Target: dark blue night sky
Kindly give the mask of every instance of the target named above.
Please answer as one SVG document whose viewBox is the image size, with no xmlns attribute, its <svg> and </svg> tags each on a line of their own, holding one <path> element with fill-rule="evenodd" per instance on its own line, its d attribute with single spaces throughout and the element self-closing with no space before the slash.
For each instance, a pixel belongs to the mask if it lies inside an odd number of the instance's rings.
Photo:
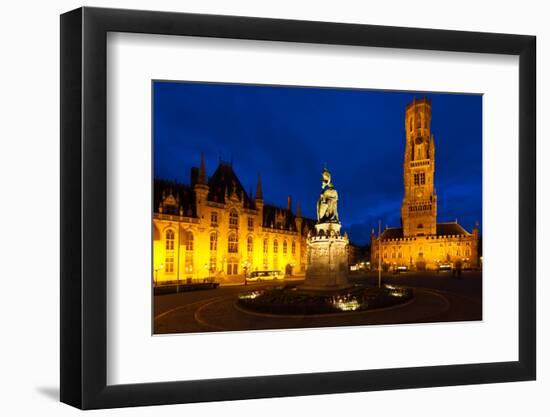
<svg viewBox="0 0 550 417">
<path fill-rule="evenodd" d="M 353 243 L 368 244 L 371 230 L 381 220 L 383 226 L 400 226 L 400 208 L 403 195 L 403 155 L 405 142 L 404 117 L 405 106 L 416 96 L 432 98 L 432 133 L 435 137 L 436 187 L 438 198 L 438 222 L 458 220 L 468 231 L 482 218 L 482 95 L 394 92 L 370 90 L 193 83 L 154 81 L 154 177 L 190 183 L 190 168 L 200 164 L 200 153 L 204 153 L 208 175 L 212 175 L 220 159 L 231 162 L 245 189 L 255 191 L 257 176 L 261 174 L 264 198 L 267 203 L 285 207 L 288 194 L 292 195 L 294 206 L 300 200 L 304 216 L 315 218 L 315 205 L 320 192 L 320 175 L 326 162 L 339 195 L 339 216 Z"/>
</svg>

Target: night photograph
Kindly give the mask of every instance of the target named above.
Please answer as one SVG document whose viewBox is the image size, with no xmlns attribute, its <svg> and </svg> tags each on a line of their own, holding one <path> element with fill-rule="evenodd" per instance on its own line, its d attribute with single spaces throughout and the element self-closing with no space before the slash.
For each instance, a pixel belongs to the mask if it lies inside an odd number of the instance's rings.
<svg viewBox="0 0 550 417">
<path fill-rule="evenodd" d="M 152 246 L 153 334 L 157 334 L 439 322 L 482 321 L 482 96 L 473 94 L 391 91 L 310 87 L 159 81 L 153 81 L 153 157 Z"/>
</svg>

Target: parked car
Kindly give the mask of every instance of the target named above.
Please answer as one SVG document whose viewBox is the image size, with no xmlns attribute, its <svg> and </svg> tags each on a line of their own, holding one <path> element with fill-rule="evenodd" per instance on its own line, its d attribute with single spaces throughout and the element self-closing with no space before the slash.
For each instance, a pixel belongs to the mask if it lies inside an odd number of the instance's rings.
<svg viewBox="0 0 550 417">
<path fill-rule="evenodd" d="M 403 265 L 399 266 L 398 265 L 395 269 L 396 273 L 403 273 L 408 272 L 408 267 Z"/>
<path fill-rule="evenodd" d="M 439 264 L 438 270 L 442 272 L 445 271 L 452 271 L 452 265 L 449 263 Z"/>
<path fill-rule="evenodd" d="M 279 271 L 274 270 L 276 271 L 253 271 L 246 279 L 246 280 L 251 282 L 258 281 L 263 281 L 276 280 L 283 279 L 284 275 Z"/>
</svg>

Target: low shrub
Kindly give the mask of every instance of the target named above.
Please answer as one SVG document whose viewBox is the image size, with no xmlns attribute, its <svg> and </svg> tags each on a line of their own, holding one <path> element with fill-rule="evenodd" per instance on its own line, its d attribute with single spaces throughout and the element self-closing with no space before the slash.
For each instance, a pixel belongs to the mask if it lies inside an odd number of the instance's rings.
<svg viewBox="0 0 550 417">
<path fill-rule="evenodd" d="M 279 288 L 253 291 L 245 293 L 239 295 L 237 302 L 243 308 L 262 313 L 277 314 L 293 314 L 300 315 L 338 313 L 354 311 L 362 311 L 393 306 L 406 302 L 413 297 L 413 290 L 408 288 L 389 286 L 369 288 L 360 287 L 327 293 L 319 293 L 303 291 L 298 288 Z"/>
</svg>

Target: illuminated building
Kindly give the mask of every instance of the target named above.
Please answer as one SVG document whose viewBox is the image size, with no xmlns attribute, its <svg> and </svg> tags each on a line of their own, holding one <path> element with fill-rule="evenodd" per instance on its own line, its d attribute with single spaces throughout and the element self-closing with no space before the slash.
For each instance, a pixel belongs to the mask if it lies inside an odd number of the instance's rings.
<svg viewBox="0 0 550 417">
<path fill-rule="evenodd" d="M 437 197 L 434 186 L 435 174 L 435 150 L 434 137 L 431 133 L 431 99 L 414 100 L 406 107 L 405 116 L 405 126 L 406 138 L 403 167 L 404 195 L 401 210 L 401 227 L 386 228 L 379 236 L 375 236 L 374 231 L 371 237 L 371 261 L 373 265 L 379 265 L 379 245 L 381 249 L 381 262 L 385 269 L 391 269 L 401 265 L 412 269 L 436 269 L 442 264 L 450 264 L 464 268 L 478 268 L 478 248 L 479 236 L 477 227 L 470 233 L 457 222 L 437 223 Z"/>
<path fill-rule="evenodd" d="M 154 183 L 153 247 L 154 255 L 154 279 L 156 284 L 213 279 L 220 282 L 242 282 L 245 273 L 260 270 L 278 270 L 288 275 L 304 275 L 306 255 L 306 236 L 316 221 L 302 217 L 299 203 L 294 213 L 289 195 L 286 207 L 278 207 L 264 203 L 261 181 L 259 177 L 254 198 L 245 191 L 233 169 L 232 164 L 221 161 L 211 177 L 207 177 L 204 157 L 199 166 L 191 169 L 190 185 L 156 179 Z"/>
</svg>

